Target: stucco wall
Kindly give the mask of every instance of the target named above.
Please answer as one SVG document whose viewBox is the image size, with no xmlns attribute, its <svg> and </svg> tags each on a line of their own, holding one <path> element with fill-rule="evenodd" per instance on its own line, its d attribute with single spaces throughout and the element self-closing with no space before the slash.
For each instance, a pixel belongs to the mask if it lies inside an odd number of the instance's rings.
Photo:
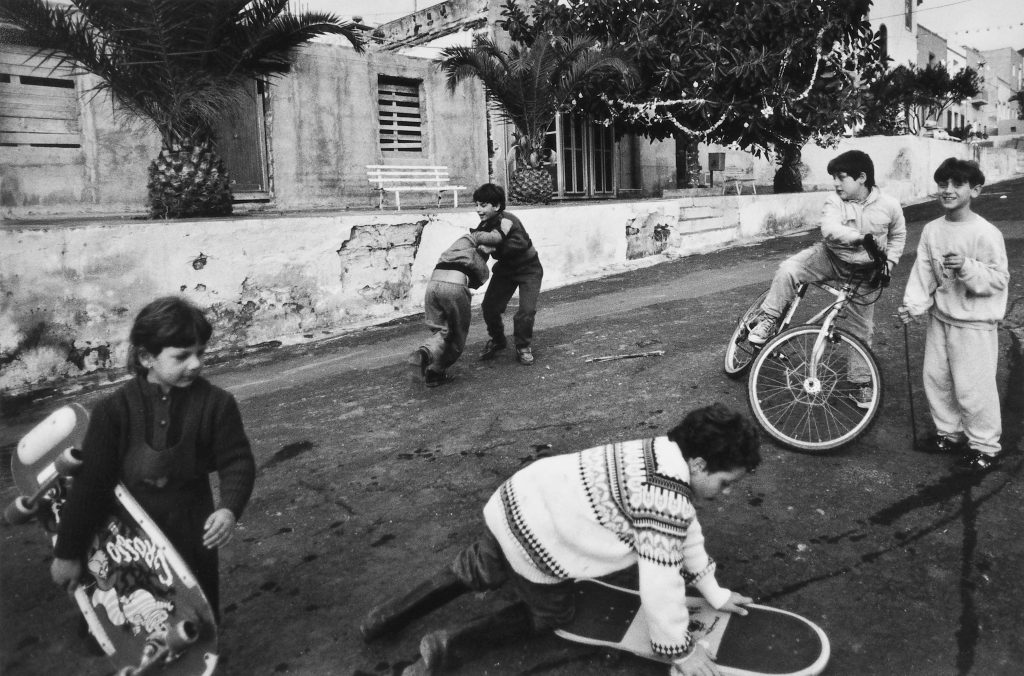
<svg viewBox="0 0 1024 676">
<path fill-rule="evenodd" d="M 48 383 L 71 383 L 90 374 L 115 373 L 124 362 L 129 324 L 142 305 L 160 295 L 182 293 L 207 309 L 217 328 L 211 354 L 275 341 L 286 343 L 307 341 L 422 311 L 424 287 L 440 253 L 477 220 L 472 210 L 434 212 L 372 212 L 168 222 L 97 222 L 55 226 L 6 225 L 0 231 L 0 393 L 29 391 Z M 676 256 L 719 248 L 743 239 L 814 226 L 821 193 L 795 195 L 703 197 L 630 202 L 606 202 L 516 209 L 542 254 L 547 289 Z"/>
<path fill-rule="evenodd" d="M 804 190 L 831 188 L 832 180 L 827 171 L 828 161 L 843 152 L 855 149 L 867 152 L 874 162 L 876 183 L 884 190 L 906 203 L 931 193 L 935 188 L 932 177 L 934 171 L 943 160 L 949 157 L 978 160 L 989 184 L 1015 175 L 1019 151 L 1009 147 L 987 147 L 966 143 L 914 136 L 876 136 L 843 139 L 836 147 L 824 148 L 809 143 L 802 151 L 802 161 L 805 166 Z M 707 152 L 726 152 L 727 165 L 751 168 L 757 185 L 772 185 L 776 166 L 769 158 L 760 158 L 721 146 L 701 144 L 699 151 L 702 168 L 708 166 Z M 721 180 L 716 173 L 716 185 Z"/>
<path fill-rule="evenodd" d="M 383 75 L 420 81 L 425 150 L 399 159 L 388 156 L 387 163 L 441 164 L 449 167 L 452 182 L 473 187 L 487 180 L 487 150 L 485 104 L 482 88 L 474 82 L 463 83 L 450 95 L 443 77 L 430 60 L 384 52 L 356 53 L 347 45 L 316 43 L 303 47 L 289 75 L 275 79 L 269 89 L 268 126 L 272 207 L 283 209 L 365 207 L 373 200 L 364 165 L 383 162 L 378 142 L 377 77 Z M 115 113 L 109 97 L 92 91 L 97 81 L 92 75 L 75 76 L 81 126 L 82 148 L 3 147 L 0 151 L 0 220 L 105 214 L 138 214 L 146 212 L 147 167 L 159 150 L 159 136 L 142 122 L 127 127 Z M 430 199 L 426 193 L 410 194 L 409 205 Z"/>
</svg>

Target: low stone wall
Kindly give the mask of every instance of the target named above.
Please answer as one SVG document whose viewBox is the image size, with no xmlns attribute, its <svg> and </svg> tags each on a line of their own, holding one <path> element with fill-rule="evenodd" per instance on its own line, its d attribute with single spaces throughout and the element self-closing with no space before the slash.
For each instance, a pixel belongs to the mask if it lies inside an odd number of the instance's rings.
<svg viewBox="0 0 1024 676">
<path fill-rule="evenodd" d="M 205 308 L 216 326 L 210 354 L 236 351 L 273 341 L 285 344 L 314 340 L 420 312 L 426 283 L 440 253 L 478 220 L 472 210 L 433 212 L 366 212 L 185 221 L 83 221 L 50 226 L 5 224 L 0 231 L 0 398 L 56 384 L 65 387 L 90 374 L 102 375 L 124 365 L 127 334 L 135 314 L 147 302 L 160 295 L 182 293 Z M 532 236 L 545 268 L 544 288 L 551 288 L 681 256 L 716 249 L 754 238 L 814 227 L 823 194 L 808 193 L 793 195 L 691 197 L 637 202 L 600 202 L 514 209 Z"/>
</svg>

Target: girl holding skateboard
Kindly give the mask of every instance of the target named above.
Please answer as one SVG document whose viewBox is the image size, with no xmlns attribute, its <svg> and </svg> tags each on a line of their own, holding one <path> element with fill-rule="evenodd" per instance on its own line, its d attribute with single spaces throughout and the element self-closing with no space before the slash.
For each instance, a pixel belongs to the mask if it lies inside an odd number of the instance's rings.
<svg viewBox="0 0 1024 676">
<path fill-rule="evenodd" d="M 235 525 L 252 493 L 256 465 L 234 396 L 200 377 L 206 348 L 213 328 L 200 309 L 181 297 L 164 297 L 151 302 L 138 313 L 130 334 L 129 364 L 136 376 L 99 403 L 93 411 L 82 448 L 83 464 L 75 479 L 61 515 L 51 572 L 55 584 L 72 587 L 82 575 L 82 563 L 95 531 L 112 506 L 115 484 L 122 482 L 168 538 L 194 572 L 219 622 L 219 582 L 217 549 L 230 541 Z M 215 502 L 208 475 L 215 470 L 219 477 L 219 505 Z"/>
</svg>

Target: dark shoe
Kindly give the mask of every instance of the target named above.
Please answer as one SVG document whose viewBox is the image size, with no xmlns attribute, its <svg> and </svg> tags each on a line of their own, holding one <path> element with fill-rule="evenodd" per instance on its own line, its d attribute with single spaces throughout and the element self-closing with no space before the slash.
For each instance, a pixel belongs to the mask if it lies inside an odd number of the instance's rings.
<svg viewBox="0 0 1024 676">
<path fill-rule="evenodd" d="M 533 364 L 535 360 L 530 347 L 525 347 L 521 348 L 517 348 L 517 358 L 520 363 L 528 366 Z"/>
<path fill-rule="evenodd" d="M 997 467 L 1000 461 L 999 455 L 986 454 L 970 448 L 953 466 L 953 471 L 962 474 L 981 474 L 989 471 Z"/>
<path fill-rule="evenodd" d="M 936 434 L 925 438 L 917 440 L 914 447 L 916 451 L 932 454 L 963 454 L 970 450 L 966 440 L 953 437 Z"/>
<path fill-rule="evenodd" d="M 429 351 L 424 347 L 420 347 L 411 354 L 409 358 L 409 363 L 418 367 L 420 371 L 421 377 L 426 378 L 427 368 L 432 360 Z"/>
<path fill-rule="evenodd" d="M 425 635 L 420 644 L 421 659 L 403 671 L 403 676 L 439 676 L 445 669 L 472 654 L 480 652 L 484 649 L 508 644 L 527 637 L 534 633 L 529 611 L 524 603 L 516 603 L 492 614 L 476 618 L 457 628 L 432 632 Z"/>
<path fill-rule="evenodd" d="M 440 386 L 451 382 L 455 378 L 445 372 L 441 372 L 428 370 L 425 373 L 425 383 L 427 387 L 432 388 Z"/>
<path fill-rule="evenodd" d="M 486 361 L 492 360 L 496 358 L 499 352 L 504 350 L 508 347 L 506 342 L 497 343 L 493 340 L 488 340 L 480 359 Z"/>
<path fill-rule="evenodd" d="M 404 595 L 390 599 L 370 610 L 360 625 L 360 631 L 365 641 L 369 642 L 383 635 L 398 630 L 414 620 L 451 601 L 469 590 L 452 571 L 445 568 Z"/>
</svg>

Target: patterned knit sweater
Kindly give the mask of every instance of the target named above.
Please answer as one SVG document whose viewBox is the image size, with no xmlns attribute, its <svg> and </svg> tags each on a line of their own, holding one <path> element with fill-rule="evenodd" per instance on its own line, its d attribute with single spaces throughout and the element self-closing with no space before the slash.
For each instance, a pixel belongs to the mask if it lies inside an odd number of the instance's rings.
<svg viewBox="0 0 1024 676">
<path fill-rule="evenodd" d="M 704 539 L 690 497 L 688 466 L 676 444 L 663 437 L 607 445 L 572 454 L 542 459 L 516 473 L 501 486 L 484 507 L 484 517 L 515 572 L 536 583 L 554 583 L 568 579 L 599 577 L 638 564 L 640 599 L 650 627 L 652 648 L 658 653 L 675 657 L 691 650 L 685 584 L 694 584 L 713 607 L 719 608 L 730 598 L 730 591 L 719 586 L 714 575 L 715 566 L 704 549 Z"/>
</svg>

